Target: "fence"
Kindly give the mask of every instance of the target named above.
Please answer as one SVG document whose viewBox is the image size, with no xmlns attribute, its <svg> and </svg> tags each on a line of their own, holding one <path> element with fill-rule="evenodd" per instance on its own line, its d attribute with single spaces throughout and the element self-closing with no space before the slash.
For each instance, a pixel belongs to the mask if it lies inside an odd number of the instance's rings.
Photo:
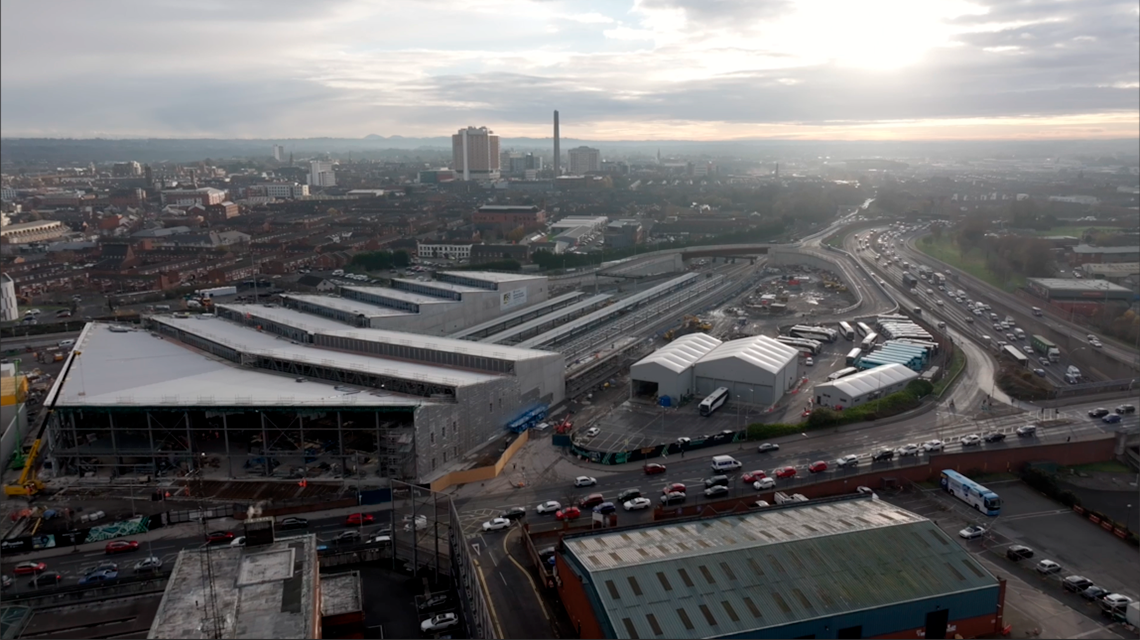
<svg viewBox="0 0 1140 640">
<path fill-rule="evenodd" d="M 709 447 L 746 441 L 746 431 L 732 432 L 731 436 L 718 434 L 705 440 L 687 442 L 683 444 L 677 443 L 661 444 L 627 451 L 615 452 L 604 452 L 594 451 L 584 448 L 577 444 L 571 444 L 570 449 L 571 453 L 589 461 L 606 465 L 622 464 L 659 457 L 666 457 L 671 454 L 684 457 L 685 453 Z"/>
<path fill-rule="evenodd" d="M 507 448 L 499 458 L 494 465 L 452 472 L 432 482 L 430 486 L 431 490 L 437 492 L 456 485 L 489 480 L 498 476 L 506 465 L 519 449 L 529 441 L 530 430 L 521 433 Z"/>
</svg>

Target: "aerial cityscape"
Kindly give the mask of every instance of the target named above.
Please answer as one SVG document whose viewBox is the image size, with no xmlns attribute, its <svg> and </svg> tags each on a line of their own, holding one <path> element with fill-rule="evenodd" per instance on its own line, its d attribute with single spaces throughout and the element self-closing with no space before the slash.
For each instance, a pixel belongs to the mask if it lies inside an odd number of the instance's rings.
<svg viewBox="0 0 1140 640">
<path fill-rule="evenodd" d="M 792 0 L 772 3 L 679 0 L 269 3 L 5 1 L 0 5 L 0 485 L 0 638 L 1140 638 L 1140 40 L 1137 3 Z"/>
</svg>

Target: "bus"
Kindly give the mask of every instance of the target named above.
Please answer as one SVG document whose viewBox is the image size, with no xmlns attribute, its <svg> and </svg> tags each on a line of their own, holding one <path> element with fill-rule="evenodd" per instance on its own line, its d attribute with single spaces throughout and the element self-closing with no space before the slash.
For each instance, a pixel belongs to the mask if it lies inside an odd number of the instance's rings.
<svg viewBox="0 0 1140 640">
<path fill-rule="evenodd" d="M 810 339 L 785 336 L 777 336 L 775 339 L 779 342 L 798 349 L 808 355 L 814 356 L 819 354 L 822 347 L 821 343 L 815 340 Z"/>
<path fill-rule="evenodd" d="M 792 337 L 810 339 L 822 342 L 835 342 L 837 338 L 837 334 L 836 330 L 819 326 L 795 325 L 788 332 Z"/>
<path fill-rule="evenodd" d="M 858 372 L 858 369 L 855 367 L 847 367 L 832 373 L 828 375 L 827 380 L 830 382 L 844 377 L 852 374 Z"/>
<path fill-rule="evenodd" d="M 926 349 L 929 355 L 933 356 L 939 354 L 939 346 L 937 342 L 917 339 L 908 337 L 900 337 L 893 340 L 893 342 L 917 346 Z"/>
<path fill-rule="evenodd" d="M 856 327 L 860 336 L 864 337 L 872 332 L 871 328 L 864 322 L 857 322 Z"/>
<path fill-rule="evenodd" d="M 941 472 L 941 485 L 944 490 L 981 512 L 989 516 L 999 516 L 1001 511 L 1001 500 L 998 495 L 956 471 L 947 469 Z"/>
<path fill-rule="evenodd" d="M 1015 363 L 1024 368 L 1028 368 L 1029 360 L 1025 354 L 1014 345 L 1007 345 L 1002 348 L 1002 354 L 1008 357 Z"/>
<path fill-rule="evenodd" d="M 854 341 L 854 330 L 852 326 L 848 323 L 844 321 L 840 321 L 838 324 L 840 332 L 846 340 L 850 341 Z"/>
<path fill-rule="evenodd" d="M 702 401 L 699 406 L 700 415 L 706 417 L 711 415 L 719 408 L 724 405 L 727 400 L 729 395 L 729 391 L 727 387 L 720 387 Z"/>
<path fill-rule="evenodd" d="M 876 317 L 876 325 L 881 327 L 884 323 L 914 323 L 909 316 L 898 314 L 884 314 Z"/>
<path fill-rule="evenodd" d="M 875 344 L 878 338 L 878 334 L 873 332 L 866 335 L 863 340 L 861 344 L 861 349 L 865 352 L 869 352 Z"/>
<path fill-rule="evenodd" d="M 857 361 L 861 356 L 863 352 L 860 347 L 856 347 L 847 354 L 845 359 L 846 365 L 851 366 L 855 365 Z"/>
</svg>

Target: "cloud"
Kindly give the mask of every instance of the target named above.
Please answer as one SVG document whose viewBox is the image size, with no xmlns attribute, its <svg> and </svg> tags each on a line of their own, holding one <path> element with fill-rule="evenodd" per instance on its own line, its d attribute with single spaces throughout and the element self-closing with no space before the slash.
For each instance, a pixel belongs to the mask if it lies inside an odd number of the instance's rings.
<svg viewBox="0 0 1140 640">
<path fill-rule="evenodd" d="M 977 136 L 1024 135 L 1035 126 L 1043 137 L 1057 133 L 1134 137 L 1140 118 L 1140 38 L 1135 3 L 1101 0 L 1035 2 L 928 0 L 757 2 L 750 0 L 639 0 L 623 6 L 585 1 L 440 0 L 421 3 L 338 0 L 318 5 L 265 0 L 231 3 L 182 0 L 81 2 L 48 1 L 0 4 L 0 122 L 6 135 L 122 135 L 264 137 L 285 136 L 442 135 L 467 124 L 486 125 L 507 136 L 545 135 L 551 109 L 562 111 L 564 134 L 581 138 L 786 136 Z"/>
</svg>

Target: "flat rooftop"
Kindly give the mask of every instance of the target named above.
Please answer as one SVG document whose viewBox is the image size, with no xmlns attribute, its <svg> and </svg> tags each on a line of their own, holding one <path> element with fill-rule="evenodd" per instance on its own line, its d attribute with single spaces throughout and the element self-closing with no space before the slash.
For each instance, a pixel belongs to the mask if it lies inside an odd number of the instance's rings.
<svg viewBox="0 0 1140 640">
<path fill-rule="evenodd" d="M 199 316 L 192 318 L 154 317 L 155 321 L 180 329 L 198 337 L 232 348 L 242 353 L 259 355 L 315 365 L 329 366 L 376 375 L 458 387 L 486 382 L 499 377 L 489 374 L 325 349 L 311 345 L 297 344 L 285 338 L 251 329 L 223 319 Z M 351 337 L 354 332 L 363 337 L 361 332 L 378 330 L 354 330 L 338 334 Z M 462 346 L 472 347 L 473 343 L 461 341 Z"/>
<path fill-rule="evenodd" d="M 320 583 L 320 611 L 322 617 L 333 616 L 356 612 L 363 610 L 360 576 L 359 572 L 354 571 L 345 573 L 322 576 Z"/>
<path fill-rule="evenodd" d="M 509 341 L 516 336 L 529 332 L 552 322 L 556 322 L 567 316 L 573 315 L 583 310 L 598 306 L 613 296 L 606 294 L 599 294 L 546 314 L 481 339 L 480 342 L 492 344 Z"/>
<path fill-rule="evenodd" d="M 357 316 L 362 316 L 370 318 L 379 318 L 415 315 L 409 312 L 398 310 L 350 299 L 333 296 L 327 296 L 307 294 L 282 294 L 281 298 L 295 300 L 317 306 L 321 306 Z"/>
<path fill-rule="evenodd" d="M 420 280 L 401 278 L 396 278 L 391 280 L 394 283 L 404 283 L 409 285 L 422 286 L 461 293 L 475 293 L 488 291 L 487 289 L 476 287 L 435 280 Z"/>
<path fill-rule="evenodd" d="M 179 553 L 165 593 L 147 638 L 252 638 L 318 638 L 319 624 L 319 583 L 315 535 L 288 538 L 267 546 L 249 547 L 220 547 L 187 550 Z"/>
<path fill-rule="evenodd" d="M 492 329 L 518 318 L 531 315 L 548 313 L 550 309 L 563 305 L 568 305 L 588 295 L 581 291 L 572 291 L 542 302 L 533 304 L 473 326 L 452 334 L 449 337 L 458 339 Z"/>
<path fill-rule="evenodd" d="M 1035 278 L 1028 278 L 1026 282 L 1036 283 L 1043 287 L 1051 290 L 1081 292 L 1112 293 L 1131 293 L 1130 289 L 1104 280 L 1094 279 Z M 1097 301 L 1094 297 L 1089 301 Z"/>
<path fill-rule="evenodd" d="M 521 274 L 497 272 L 485 271 L 441 271 L 440 274 L 498 283 L 512 282 L 539 279 L 545 277 L 538 274 Z"/>
<path fill-rule="evenodd" d="M 456 300 L 443 299 L 436 297 L 403 290 L 393 289 L 388 287 L 368 286 L 346 286 L 342 289 L 356 292 L 379 296 L 422 305 L 429 304 L 457 304 Z"/>
<path fill-rule="evenodd" d="M 319 315 L 277 305 L 223 303 L 217 305 L 219 310 L 229 310 L 243 315 L 247 314 L 255 318 L 260 318 L 283 325 L 313 333 L 325 331 L 336 331 L 352 328 L 351 325 Z"/>
<path fill-rule="evenodd" d="M 108 330 L 109 325 L 90 323 L 78 339 L 73 365 L 68 374 L 57 379 L 58 407 L 110 406 L 322 406 L 411 406 L 423 400 L 373 390 L 367 393 L 339 391 L 334 384 L 313 380 L 298 384 L 292 377 L 239 367 L 232 363 L 174 341 L 161 338 L 142 330 L 117 333 Z"/>
</svg>

